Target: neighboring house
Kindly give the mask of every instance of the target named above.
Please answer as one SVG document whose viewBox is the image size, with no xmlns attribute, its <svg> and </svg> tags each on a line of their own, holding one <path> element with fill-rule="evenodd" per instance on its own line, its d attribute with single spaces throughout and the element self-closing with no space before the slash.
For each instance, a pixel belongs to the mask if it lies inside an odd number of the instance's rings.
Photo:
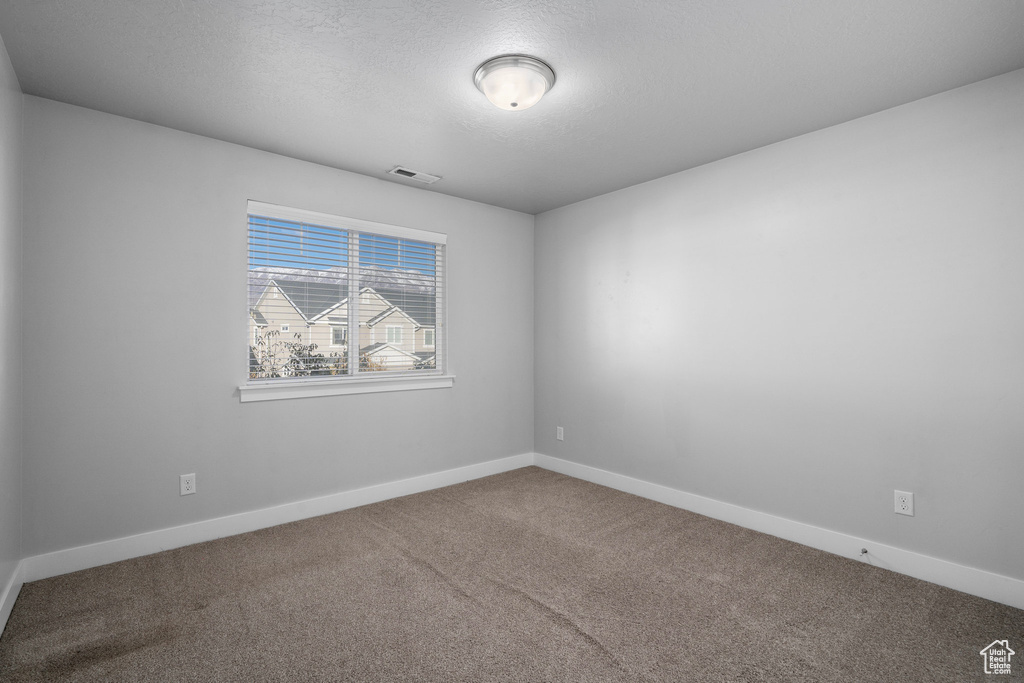
<svg viewBox="0 0 1024 683">
<path fill-rule="evenodd" d="M 384 342 L 379 342 L 366 347 L 361 348 L 361 354 L 365 355 L 375 367 L 381 367 L 389 369 L 415 367 L 420 361 L 419 356 L 405 351 L 391 344 Z"/>
<path fill-rule="evenodd" d="M 342 358 L 346 356 L 351 336 L 348 329 L 348 294 L 346 281 L 326 282 L 303 281 L 279 278 L 267 281 L 250 310 L 250 346 L 270 331 L 277 331 L 276 340 L 316 345 L 315 353 Z M 436 303 L 434 295 L 389 288 L 364 287 L 360 290 L 358 342 L 361 356 L 366 355 L 377 369 L 408 369 L 433 364 L 435 351 Z"/>
<path fill-rule="evenodd" d="M 265 286 L 254 305 L 250 309 L 250 324 L 249 345 L 254 345 L 271 330 L 278 333 L 278 338 L 284 340 L 292 340 L 294 334 L 301 334 L 304 341 L 308 335 L 308 318 L 300 307 L 303 301 L 297 302 L 289 296 L 289 291 L 271 279 Z"/>
</svg>

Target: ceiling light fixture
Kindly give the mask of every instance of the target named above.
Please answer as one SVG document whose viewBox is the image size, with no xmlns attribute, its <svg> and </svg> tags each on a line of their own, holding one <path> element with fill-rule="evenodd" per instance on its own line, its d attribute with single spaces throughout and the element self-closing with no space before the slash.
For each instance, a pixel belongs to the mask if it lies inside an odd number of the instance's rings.
<svg viewBox="0 0 1024 683">
<path fill-rule="evenodd" d="M 506 110 L 519 110 L 526 109 L 536 104 L 555 83 L 555 75 L 551 67 L 539 59 L 525 55 L 511 54 L 492 58 L 478 67 L 474 75 L 474 82 L 493 105 Z"/>
</svg>

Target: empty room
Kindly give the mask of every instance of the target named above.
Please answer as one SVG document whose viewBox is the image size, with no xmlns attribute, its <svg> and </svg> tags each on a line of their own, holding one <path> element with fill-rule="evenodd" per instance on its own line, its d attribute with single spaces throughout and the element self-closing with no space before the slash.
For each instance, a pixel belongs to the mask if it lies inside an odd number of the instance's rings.
<svg viewBox="0 0 1024 683">
<path fill-rule="evenodd" d="M 681 0 L 677 2 L 402 0 L 5 0 L 0 17 L 0 681 L 695 681 L 949 681 L 1024 680 L 1024 2 L 1013 0 Z"/>
</svg>

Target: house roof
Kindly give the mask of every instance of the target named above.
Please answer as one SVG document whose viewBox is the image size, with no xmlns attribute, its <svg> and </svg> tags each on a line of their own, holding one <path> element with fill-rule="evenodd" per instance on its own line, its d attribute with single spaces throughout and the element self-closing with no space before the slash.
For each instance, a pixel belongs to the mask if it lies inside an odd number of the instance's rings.
<svg viewBox="0 0 1024 683">
<path fill-rule="evenodd" d="M 367 326 L 372 327 L 389 316 L 393 313 L 399 310 L 395 305 L 391 305 L 367 321 Z"/>
<path fill-rule="evenodd" d="M 284 277 L 276 277 L 262 281 L 262 287 L 254 291 L 253 286 L 259 287 L 261 280 L 250 275 L 250 300 L 257 303 L 269 287 L 275 285 L 303 317 L 306 321 L 315 322 L 317 318 L 323 317 L 347 302 L 348 287 L 346 278 L 291 279 Z M 436 300 L 433 292 L 409 291 L 397 286 L 362 287 L 361 292 L 371 291 L 391 305 L 372 319 L 375 322 L 395 312 L 389 307 L 395 307 L 422 327 L 434 327 L 436 323 Z M 336 324 L 344 322 L 344 317 L 332 316 L 328 321 Z"/>
<path fill-rule="evenodd" d="M 421 355 L 408 352 L 393 345 L 385 342 L 379 342 L 360 348 L 360 354 L 372 355 L 382 351 L 388 349 L 417 360 L 422 360 Z"/>
<path fill-rule="evenodd" d="M 263 315 L 258 309 L 254 308 L 250 308 L 250 314 L 253 319 L 258 326 L 267 326 L 269 323 Z"/>
<path fill-rule="evenodd" d="M 343 281 L 334 283 L 326 282 L 314 282 L 280 279 L 274 279 L 273 282 L 295 307 L 306 320 L 310 321 L 328 309 L 335 307 L 347 299 L 347 283 Z"/>
<path fill-rule="evenodd" d="M 400 308 L 394 305 L 390 305 L 384 310 L 367 321 L 367 326 L 372 327 L 387 319 L 393 315 L 396 315 L 410 321 L 416 328 L 420 327 L 419 323 Z"/>
<path fill-rule="evenodd" d="M 373 291 L 406 314 L 422 327 L 434 327 L 436 323 L 436 300 L 434 295 L 418 292 L 409 292 L 394 288 L 382 287 L 374 287 Z"/>
</svg>

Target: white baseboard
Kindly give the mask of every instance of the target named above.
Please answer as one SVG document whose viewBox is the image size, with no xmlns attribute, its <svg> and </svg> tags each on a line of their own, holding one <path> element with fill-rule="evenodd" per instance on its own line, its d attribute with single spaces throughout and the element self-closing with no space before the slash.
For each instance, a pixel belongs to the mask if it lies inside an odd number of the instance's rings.
<svg viewBox="0 0 1024 683">
<path fill-rule="evenodd" d="M 28 582 L 206 541 L 326 514 L 406 495 L 417 493 L 532 465 L 534 460 L 532 452 L 363 488 L 135 535 L 25 558 L 22 562 L 22 581 Z"/>
<path fill-rule="evenodd" d="M 22 561 L 17 564 L 13 573 L 0 595 L 0 634 L 2 634 L 24 581 L 22 580 L 23 572 L 24 562 Z"/>
<path fill-rule="evenodd" d="M 533 465 L 677 507 L 842 556 L 868 562 L 876 566 L 1018 608 L 1024 610 L 1024 581 L 973 568 L 849 535 L 775 516 L 619 474 L 536 453 L 527 453 L 482 463 L 325 496 L 39 555 L 23 559 L 0 597 L 0 630 L 5 623 L 23 582 L 28 582 L 183 546 L 317 516 L 397 497 L 412 494 Z M 861 547 L 869 550 L 868 556 L 860 557 Z"/>
<path fill-rule="evenodd" d="M 861 538 L 798 522 L 600 469 L 540 454 L 534 454 L 534 464 L 540 467 L 670 505 L 835 554 L 862 561 L 889 570 L 1024 610 L 1024 581 L 886 545 Z M 867 548 L 869 552 L 862 559 L 860 549 Z"/>
</svg>

